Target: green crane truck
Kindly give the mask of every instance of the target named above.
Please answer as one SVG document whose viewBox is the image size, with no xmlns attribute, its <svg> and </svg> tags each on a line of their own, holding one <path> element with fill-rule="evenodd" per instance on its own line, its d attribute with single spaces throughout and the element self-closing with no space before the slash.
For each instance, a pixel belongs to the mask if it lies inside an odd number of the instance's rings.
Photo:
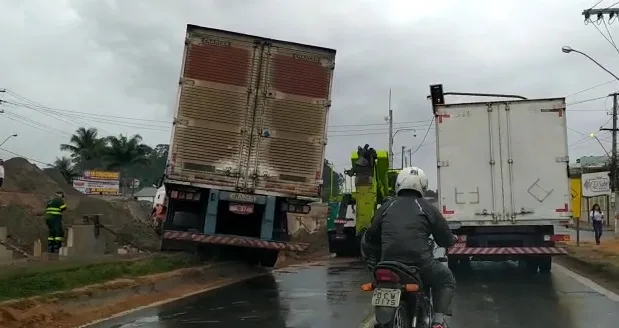
<svg viewBox="0 0 619 328">
<path fill-rule="evenodd" d="M 389 156 L 387 150 L 375 150 L 367 145 L 360 147 L 351 155 L 352 168 L 344 173 L 354 178 L 355 186 L 355 191 L 342 195 L 341 201 L 330 203 L 330 208 L 327 226 L 330 252 L 340 256 L 357 256 L 359 252 L 360 237 L 369 226 L 375 211 L 386 198 L 392 195 L 397 176 L 400 170 L 389 168 Z"/>
</svg>

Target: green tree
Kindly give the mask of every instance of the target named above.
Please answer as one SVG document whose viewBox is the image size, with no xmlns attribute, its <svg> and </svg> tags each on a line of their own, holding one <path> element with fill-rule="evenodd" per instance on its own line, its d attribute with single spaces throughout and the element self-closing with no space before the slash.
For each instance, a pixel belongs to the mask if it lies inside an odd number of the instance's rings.
<svg viewBox="0 0 619 328">
<path fill-rule="evenodd" d="M 139 179 L 141 187 L 150 186 L 156 183 L 156 182 L 164 172 L 166 166 L 169 149 L 169 145 L 165 144 L 157 144 L 147 156 L 149 162 L 146 164 L 138 165 L 134 165 L 127 169 L 127 175 Z"/>
<path fill-rule="evenodd" d="M 79 127 L 71 137 L 68 144 L 60 144 L 60 150 L 70 152 L 72 160 L 76 165 L 76 169 L 84 170 L 96 168 L 101 166 L 101 156 L 104 150 L 105 146 L 104 140 L 98 137 L 98 130 L 95 128 L 91 128 Z"/>
<path fill-rule="evenodd" d="M 138 134 L 129 137 L 122 134 L 118 136 L 110 136 L 105 138 L 106 146 L 103 159 L 108 169 L 118 171 L 120 172 L 123 189 L 126 187 L 128 182 L 136 178 L 135 176 L 128 176 L 129 169 L 136 166 L 147 165 L 150 163 L 149 155 L 152 151 L 152 148 L 147 145 L 142 143 L 142 137 Z"/>
<path fill-rule="evenodd" d="M 60 158 L 57 157 L 54 162 L 52 167 L 58 170 L 62 175 L 64 179 L 68 184 L 72 184 L 72 181 L 80 175 L 76 170 L 76 169 L 71 158 L 64 156 Z"/>
<path fill-rule="evenodd" d="M 323 182 L 321 196 L 322 200 L 325 202 L 329 201 L 331 195 L 335 196 L 339 196 L 341 192 L 344 182 L 344 178 L 343 174 L 334 171 L 332 163 L 325 159 L 323 166 L 323 170 L 322 177 Z M 331 184 L 331 177 L 333 177 L 333 184 Z M 331 186 L 333 186 L 333 191 L 331 194 Z"/>
</svg>

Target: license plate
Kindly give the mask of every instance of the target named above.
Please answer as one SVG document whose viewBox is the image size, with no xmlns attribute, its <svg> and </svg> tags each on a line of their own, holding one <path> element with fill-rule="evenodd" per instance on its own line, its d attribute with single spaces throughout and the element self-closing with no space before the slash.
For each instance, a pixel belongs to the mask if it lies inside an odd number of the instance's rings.
<svg viewBox="0 0 619 328">
<path fill-rule="evenodd" d="M 400 303 L 400 299 L 402 291 L 399 289 L 378 288 L 373 291 L 372 302 L 371 300 L 373 306 L 394 307 L 398 307 Z"/>
<path fill-rule="evenodd" d="M 254 195 L 239 193 L 231 193 L 228 197 L 230 201 L 245 202 L 253 203 L 256 201 L 257 197 Z"/>
<path fill-rule="evenodd" d="M 242 215 L 252 214 L 254 211 L 254 204 L 243 204 L 231 203 L 229 206 L 229 211 L 236 214 L 244 214 Z"/>
</svg>

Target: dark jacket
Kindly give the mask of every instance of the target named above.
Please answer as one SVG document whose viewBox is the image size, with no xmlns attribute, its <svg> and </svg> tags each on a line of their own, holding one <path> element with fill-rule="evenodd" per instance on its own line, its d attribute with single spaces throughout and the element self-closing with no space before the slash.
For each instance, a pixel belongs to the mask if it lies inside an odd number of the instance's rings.
<svg viewBox="0 0 619 328">
<path fill-rule="evenodd" d="M 46 204 L 45 213 L 45 217 L 47 218 L 62 217 L 63 212 L 65 211 L 67 207 L 62 198 L 58 197 L 52 197 Z"/>
<path fill-rule="evenodd" d="M 428 242 L 431 234 L 438 246 L 447 248 L 453 246 L 456 238 L 452 233 L 446 220 L 437 208 L 421 197 L 408 196 L 397 196 L 389 202 L 385 203 L 376 212 L 368 229 L 362 239 L 362 250 L 366 253 L 373 253 L 372 257 L 377 256 L 380 249 L 380 261 L 396 261 L 407 264 L 421 266 L 433 260 L 433 244 Z"/>
</svg>

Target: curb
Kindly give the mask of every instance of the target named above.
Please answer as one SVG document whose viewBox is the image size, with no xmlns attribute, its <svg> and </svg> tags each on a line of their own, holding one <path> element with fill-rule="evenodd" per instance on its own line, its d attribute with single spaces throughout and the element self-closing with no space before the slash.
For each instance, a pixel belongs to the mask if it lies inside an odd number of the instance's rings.
<svg viewBox="0 0 619 328">
<path fill-rule="evenodd" d="M 222 263 L 213 263 L 198 267 L 188 268 L 146 276 L 127 279 L 120 279 L 76 289 L 28 298 L 5 301 L 0 306 L 0 313 L 4 313 L 0 321 L 0 325 L 7 327 L 13 327 L 31 319 L 36 319 L 31 327 L 39 327 L 43 322 L 39 320 L 47 318 L 29 318 L 32 311 L 28 308 L 41 306 L 59 309 L 69 315 L 52 319 L 61 322 L 71 322 L 70 326 L 85 327 L 137 311 L 155 306 L 160 305 L 229 285 L 241 281 L 268 274 L 268 270 L 257 268 L 252 268 L 237 262 L 224 262 Z M 145 302 L 140 306 L 127 311 L 120 308 L 106 307 L 110 304 L 121 303 L 126 299 L 145 297 L 152 294 L 169 295 L 156 302 Z M 72 316 L 72 311 L 78 309 L 83 310 L 90 309 L 100 313 L 95 316 L 103 319 L 80 317 L 80 315 Z M 174 295 L 174 291 L 178 292 L 178 287 L 189 282 L 198 287 L 194 290 L 189 290 L 183 294 Z M 95 310 L 99 308 L 106 309 L 101 311 Z"/>
</svg>

